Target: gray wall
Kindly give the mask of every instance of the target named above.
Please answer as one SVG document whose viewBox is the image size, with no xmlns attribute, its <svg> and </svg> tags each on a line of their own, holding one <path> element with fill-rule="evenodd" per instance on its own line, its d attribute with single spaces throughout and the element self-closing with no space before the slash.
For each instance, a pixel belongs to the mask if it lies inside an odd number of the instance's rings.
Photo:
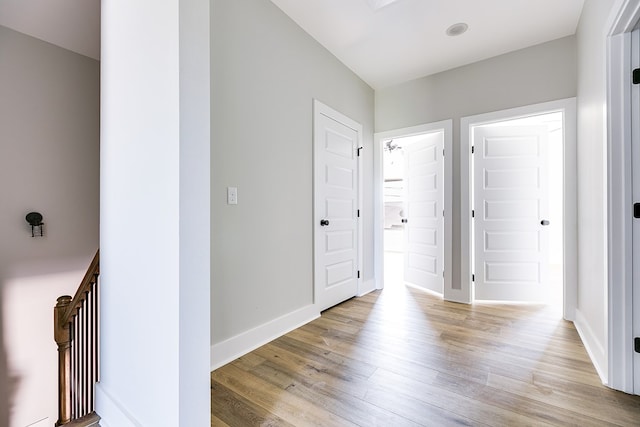
<svg viewBox="0 0 640 427">
<path fill-rule="evenodd" d="M 364 125 L 364 176 L 372 177 L 372 147 L 374 91 L 267 0 L 214 0 L 212 4 L 212 120 L 211 174 L 212 220 L 212 288 L 211 297 L 212 345 L 313 303 L 312 224 L 312 99 L 317 99 Z M 372 182 L 364 181 L 364 263 L 364 280 L 373 280 Z M 226 205 L 226 189 L 230 185 L 238 188 L 238 205 Z"/>
<path fill-rule="evenodd" d="M 29 425 L 47 416 L 51 426 L 57 417 L 57 352 L 52 333 L 52 311 L 57 297 L 75 291 L 98 246 L 99 214 L 99 62 L 0 26 L 0 196 L 0 290 L 4 301 L 0 307 L 5 320 L 3 340 L 7 349 L 10 375 L 16 380 L 12 425 Z M 34 209 L 44 214 L 45 237 L 32 238 L 24 216 Z M 6 384 L 0 384 L 0 395 L 4 400 Z M 1 418 L 0 425 L 8 425 Z"/>
<path fill-rule="evenodd" d="M 460 283 L 460 159 L 460 118 L 467 116 L 576 96 L 576 36 L 571 36 L 499 56 L 458 68 L 376 91 L 375 132 L 385 131 L 453 118 L 453 283 Z"/>
</svg>

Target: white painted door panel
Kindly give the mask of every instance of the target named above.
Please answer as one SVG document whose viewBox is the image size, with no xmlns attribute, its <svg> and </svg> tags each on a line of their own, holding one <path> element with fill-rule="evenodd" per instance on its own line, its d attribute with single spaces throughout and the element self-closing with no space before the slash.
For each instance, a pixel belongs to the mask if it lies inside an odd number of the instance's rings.
<svg viewBox="0 0 640 427">
<path fill-rule="evenodd" d="M 443 293 L 444 239 L 444 225 L 443 208 L 444 204 L 443 161 L 444 133 L 440 131 L 423 135 L 420 139 L 404 147 L 405 163 L 405 217 L 407 221 L 405 225 L 405 281 L 415 286 L 439 293 Z"/>
<path fill-rule="evenodd" d="M 541 222 L 547 218 L 547 175 L 546 170 L 547 148 L 547 127 L 480 126 L 474 128 L 474 193 L 475 299 L 483 300 L 544 301 L 548 292 L 547 229 Z"/>
<path fill-rule="evenodd" d="M 315 114 L 314 125 L 315 210 L 314 219 L 316 299 L 321 311 L 356 295 L 358 288 L 358 171 L 357 151 L 359 140 L 358 131 L 323 114 Z"/>
</svg>

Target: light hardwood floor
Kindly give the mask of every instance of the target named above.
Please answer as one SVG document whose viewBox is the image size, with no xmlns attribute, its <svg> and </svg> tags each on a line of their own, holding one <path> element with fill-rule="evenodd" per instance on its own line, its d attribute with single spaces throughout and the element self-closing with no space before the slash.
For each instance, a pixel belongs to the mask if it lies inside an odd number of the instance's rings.
<svg viewBox="0 0 640 427">
<path fill-rule="evenodd" d="M 542 306 L 496 304 L 466 305 L 444 302 L 438 297 L 405 286 L 397 286 L 359 298 L 355 298 L 324 312 L 320 318 L 211 373 L 212 426 L 455 426 L 459 425 L 486 426 L 640 426 L 640 397 L 613 391 L 602 385 L 572 324 L 562 320 L 556 310 Z"/>
</svg>

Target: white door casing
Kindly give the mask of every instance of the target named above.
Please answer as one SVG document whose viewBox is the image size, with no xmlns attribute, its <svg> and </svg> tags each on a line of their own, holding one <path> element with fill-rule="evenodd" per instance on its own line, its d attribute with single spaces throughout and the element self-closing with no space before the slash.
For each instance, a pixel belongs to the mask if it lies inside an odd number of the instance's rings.
<svg viewBox="0 0 640 427">
<path fill-rule="evenodd" d="M 314 243 L 314 302 L 320 311 L 324 310 L 356 295 L 361 281 L 361 257 L 360 194 L 359 151 L 362 140 L 362 126 L 356 122 L 317 101 L 314 101 Z"/>
<path fill-rule="evenodd" d="M 577 206 L 576 121 L 576 98 L 564 99 L 461 118 L 461 153 L 460 157 L 461 193 L 461 230 L 460 235 L 461 253 L 460 272 L 461 278 L 460 289 L 456 294 L 456 301 L 470 303 L 474 300 L 472 281 L 472 267 L 474 255 L 472 232 L 472 210 L 473 180 L 471 175 L 473 154 L 471 154 L 472 136 L 472 128 L 479 126 L 556 112 L 562 112 L 563 118 L 563 182 L 553 185 L 563 185 L 563 193 L 564 200 L 562 212 L 563 234 L 563 317 L 567 320 L 575 321 L 577 302 Z"/>
<path fill-rule="evenodd" d="M 632 94 L 635 90 L 632 85 L 632 70 L 640 65 L 637 49 L 632 46 L 632 32 L 640 21 L 640 0 L 619 0 L 614 6 L 605 26 L 607 53 L 607 150 L 606 154 L 607 228 L 607 244 L 608 262 L 606 303 L 607 329 L 607 343 L 602 352 L 600 366 L 595 365 L 603 382 L 612 388 L 629 393 L 640 394 L 634 374 L 635 357 L 634 348 L 634 322 L 637 322 L 638 304 L 637 294 L 634 290 L 634 268 L 636 264 L 633 258 L 634 242 L 629 238 L 634 232 L 633 206 L 635 189 L 633 184 L 632 153 L 633 122 L 638 118 L 633 106 Z"/>
<path fill-rule="evenodd" d="M 640 352 L 636 351 L 636 340 L 640 340 L 640 212 L 636 212 L 636 203 L 640 204 L 640 84 L 631 84 L 631 158 L 632 198 L 634 205 L 634 217 L 632 221 L 632 296 L 632 336 L 627 338 L 634 341 L 632 354 L 633 386 L 633 393 L 640 395 Z M 632 33 L 632 63 L 634 68 L 640 67 L 640 30 L 636 29 Z"/>
<path fill-rule="evenodd" d="M 405 168 L 405 234 L 404 278 L 406 282 L 418 287 L 443 294 L 444 278 L 443 274 L 444 262 L 444 175 L 443 165 L 444 131 L 422 134 L 414 141 L 404 146 Z"/>
<path fill-rule="evenodd" d="M 548 266 L 547 151 L 547 126 L 478 126 L 473 128 L 474 153 L 474 188 L 475 300 L 545 301 L 548 294 Z"/>
</svg>

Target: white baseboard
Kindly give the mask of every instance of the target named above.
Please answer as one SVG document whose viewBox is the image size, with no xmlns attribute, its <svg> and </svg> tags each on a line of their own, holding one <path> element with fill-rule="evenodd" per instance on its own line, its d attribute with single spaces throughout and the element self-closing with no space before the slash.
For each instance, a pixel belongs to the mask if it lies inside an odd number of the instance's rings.
<svg viewBox="0 0 640 427">
<path fill-rule="evenodd" d="M 281 336 L 319 317 L 320 314 L 316 306 L 312 304 L 280 317 L 243 333 L 211 346 L 211 371 L 216 369 Z"/>
<path fill-rule="evenodd" d="M 369 280 L 364 280 L 363 283 L 362 289 L 359 289 L 358 295 L 356 296 L 360 297 L 365 295 L 377 289 L 375 280 L 371 279 Z"/>
<path fill-rule="evenodd" d="M 142 427 L 142 424 L 139 422 L 123 408 L 123 405 L 114 398 L 105 389 L 101 383 L 96 383 L 96 413 L 101 417 L 100 424 L 103 427 Z"/>
<path fill-rule="evenodd" d="M 46 418 L 30 424 L 25 427 L 48 427 L 52 425 L 52 422 L 49 421 L 49 417 L 46 417 Z"/>
<path fill-rule="evenodd" d="M 579 310 L 575 309 L 575 319 L 574 324 L 578 333 L 589 356 L 603 384 L 608 384 L 608 372 L 606 360 L 606 355 L 603 344 L 599 342 L 583 314 Z"/>
</svg>

